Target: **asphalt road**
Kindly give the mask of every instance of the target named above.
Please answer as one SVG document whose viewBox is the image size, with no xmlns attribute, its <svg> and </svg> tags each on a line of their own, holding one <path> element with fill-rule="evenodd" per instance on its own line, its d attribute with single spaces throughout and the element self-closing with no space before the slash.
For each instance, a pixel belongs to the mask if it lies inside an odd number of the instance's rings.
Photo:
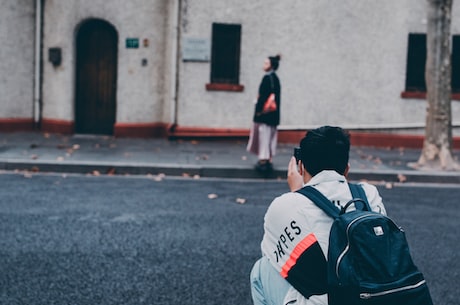
<svg viewBox="0 0 460 305">
<path fill-rule="evenodd" d="M 286 185 L 284 181 L 164 179 L 160 177 L 121 177 L 69 175 L 40 175 L 2 173 L 0 177 L 0 304 L 251 304 L 248 277 L 252 264 L 259 256 L 264 212 L 272 198 L 286 191 Z M 427 279 L 436 305 L 457 305 L 460 298 L 458 286 L 460 245 L 458 235 L 460 187 L 456 186 L 436 185 L 419 185 L 386 187 L 382 185 L 380 189 L 390 216 L 405 229 L 415 261 Z"/>
</svg>

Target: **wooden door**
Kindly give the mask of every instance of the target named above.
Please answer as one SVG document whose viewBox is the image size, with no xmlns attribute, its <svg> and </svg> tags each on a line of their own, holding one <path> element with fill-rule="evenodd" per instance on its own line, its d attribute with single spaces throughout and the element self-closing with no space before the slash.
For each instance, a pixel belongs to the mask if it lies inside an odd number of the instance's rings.
<svg viewBox="0 0 460 305">
<path fill-rule="evenodd" d="M 111 25 L 104 21 L 100 20 L 91 20 L 84 23 L 80 28 L 77 35 L 76 88 L 75 115 L 75 129 L 76 133 L 92 134 L 103 134 L 112 135 L 115 123 L 116 109 L 117 49 L 118 37 L 116 31 Z"/>
</svg>

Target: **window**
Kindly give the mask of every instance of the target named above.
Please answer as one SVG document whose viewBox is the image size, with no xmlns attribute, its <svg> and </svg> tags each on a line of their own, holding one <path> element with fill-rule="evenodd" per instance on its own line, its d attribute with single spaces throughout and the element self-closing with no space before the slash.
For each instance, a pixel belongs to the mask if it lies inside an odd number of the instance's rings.
<svg viewBox="0 0 460 305">
<path fill-rule="evenodd" d="M 455 35 L 453 36 L 452 47 L 452 57 L 451 61 L 452 71 L 451 85 L 452 89 L 452 93 L 460 93 L 460 35 Z"/>
<path fill-rule="evenodd" d="M 206 85 L 207 90 L 210 90 L 242 91 L 244 87 L 239 84 L 240 53 L 241 33 L 241 25 L 235 24 L 227 24 L 213 23 L 212 28 L 211 70 L 211 83 Z"/>
<path fill-rule="evenodd" d="M 426 52 L 426 34 L 409 34 L 408 49 L 407 56 L 406 77 L 405 92 L 426 92 L 425 76 Z"/>
<path fill-rule="evenodd" d="M 406 75 L 405 92 L 402 92 L 401 97 L 406 98 L 415 98 L 426 99 L 426 93 L 425 70 L 427 52 L 426 45 L 426 34 L 422 34 L 410 33 L 408 39 L 408 47 L 407 58 Z M 451 56 L 452 74 L 451 79 L 452 99 L 460 100 L 460 35 L 454 35 L 452 41 L 452 52 Z"/>
</svg>

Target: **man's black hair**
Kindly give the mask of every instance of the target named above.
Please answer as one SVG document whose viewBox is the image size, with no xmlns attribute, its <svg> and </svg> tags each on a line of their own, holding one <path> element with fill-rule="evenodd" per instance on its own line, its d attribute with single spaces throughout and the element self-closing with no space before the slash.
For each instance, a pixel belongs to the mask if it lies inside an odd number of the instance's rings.
<svg viewBox="0 0 460 305">
<path fill-rule="evenodd" d="M 314 176 L 323 170 L 334 170 L 340 174 L 344 174 L 348 164 L 349 159 L 350 141 L 350 135 L 340 127 L 328 126 L 322 126 L 322 127 L 308 131 L 306 135 L 300 142 L 301 152 L 301 160 L 305 168 L 310 175 Z"/>
</svg>

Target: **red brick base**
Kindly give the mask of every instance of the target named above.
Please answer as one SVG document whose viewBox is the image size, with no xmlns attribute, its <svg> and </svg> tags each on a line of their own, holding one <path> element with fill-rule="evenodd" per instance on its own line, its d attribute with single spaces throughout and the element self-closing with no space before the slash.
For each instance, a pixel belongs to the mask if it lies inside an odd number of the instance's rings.
<svg viewBox="0 0 460 305">
<path fill-rule="evenodd" d="M 163 123 L 116 123 L 114 127 L 114 137 L 121 137 L 162 138 L 178 139 L 176 138 L 191 139 L 234 139 L 247 140 L 249 133 L 249 129 L 215 128 L 193 127 L 187 127 Z M 364 132 L 350 131 L 351 143 L 355 146 L 368 146 L 393 148 L 397 147 L 414 148 L 423 148 L 424 135 L 397 134 L 389 133 Z M 31 131 L 38 130 L 33 119 L 23 118 L 15 119 L 0 119 L 0 132 Z M 43 119 L 41 125 L 40 131 L 44 132 L 64 134 L 74 134 L 74 122 L 70 121 L 49 119 Z M 307 131 L 295 130 L 279 130 L 278 139 L 280 143 L 288 143 L 297 144 L 305 135 Z M 460 149 L 460 137 L 455 137 L 452 144 L 454 149 Z"/>
<path fill-rule="evenodd" d="M 16 118 L 12 119 L 0 119 L 0 131 L 5 132 L 27 131 L 33 131 L 35 128 L 35 124 L 33 119 L 25 118 Z"/>
</svg>

